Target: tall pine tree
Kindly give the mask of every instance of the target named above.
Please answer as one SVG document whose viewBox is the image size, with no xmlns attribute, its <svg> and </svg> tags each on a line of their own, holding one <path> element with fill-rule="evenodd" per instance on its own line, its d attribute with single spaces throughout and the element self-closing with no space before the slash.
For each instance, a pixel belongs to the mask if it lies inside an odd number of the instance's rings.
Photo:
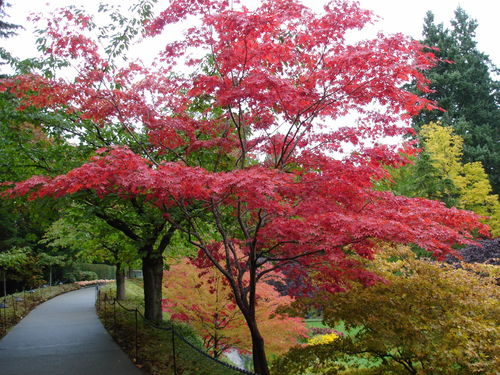
<svg viewBox="0 0 500 375">
<path fill-rule="evenodd" d="M 426 73 L 432 82 L 430 86 L 435 92 L 427 94 L 427 98 L 437 101 L 438 105 L 446 111 L 425 111 L 414 119 L 414 125 L 418 129 L 424 124 L 431 122 L 440 122 L 454 127 L 456 133 L 464 139 L 463 162 L 481 161 L 486 169 L 495 193 L 500 192 L 500 125 L 500 109 L 498 105 L 500 101 L 500 83 L 492 77 L 499 71 L 490 60 L 488 56 L 478 50 L 475 38 L 475 32 L 478 25 L 476 21 L 468 16 L 462 8 L 456 8 L 455 17 L 451 22 L 451 28 L 446 28 L 441 24 L 435 24 L 433 12 L 428 12 L 424 21 L 423 36 L 423 44 L 440 50 L 432 50 L 442 61 L 435 67 Z"/>
</svg>

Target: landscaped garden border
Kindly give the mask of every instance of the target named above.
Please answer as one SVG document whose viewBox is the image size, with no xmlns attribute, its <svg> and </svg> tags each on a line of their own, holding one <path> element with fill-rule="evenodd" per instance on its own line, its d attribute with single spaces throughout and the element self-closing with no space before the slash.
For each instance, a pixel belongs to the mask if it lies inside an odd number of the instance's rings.
<svg viewBox="0 0 500 375">
<path fill-rule="evenodd" d="M 254 373 L 236 367 L 219 359 L 215 359 L 205 352 L 201 341 L 188 325 L 165 321 L 162 325 L 154 326 L 145 321 L 142 313 L 143 309 L 142 290 L 132 282 L 127 281 L 127 292 L 128 298 L 124 301 L 115 301 L 114 292 L 111 287 L 103 288 L 103 292 L 97 293 L 96 310 L 104 325 L 114 339 L 136 364 L 138 368 L 143 368 L 150 374 L 157 375 L 161 374 L 206 375 L 237 375 Z"/>
</svg>

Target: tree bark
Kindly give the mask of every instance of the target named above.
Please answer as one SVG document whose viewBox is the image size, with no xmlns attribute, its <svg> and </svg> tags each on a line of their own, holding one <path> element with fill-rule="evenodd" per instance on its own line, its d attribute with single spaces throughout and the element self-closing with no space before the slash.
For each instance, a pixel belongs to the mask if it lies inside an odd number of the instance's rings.
<svg viewBox="0 0 500 375">
<path fill-rule="evenodd" d="M 147 251 L 145 256 L 142 259 L 142 265 L 144 285 L 145 318 L 152 322 L 158 323 L 162 321 L 162 290 L 163 268 L 163 258 L 161 254 L 156 254 L 151 251 Z"/>
<path fill-rule="evenodd" d="M 253 359 L 254 371 L 255 372 L 260 375 L 270 375 L 264 344 L 264 340 L 259 331 L 257 325 L 256 321 L 255 316 L 245 316 L 246 321 L 251 334 L 252 342 L 252 355 Z"/>
<path fill-rule="evenodd" d="M 124 300 L 125 298 L 126 293 L 125 286 L 125 271 L 121 263 L 117 263 L 116 266 L 115 280 L 116 282 L 116 299 L 119 300 Z"/>
</svg>

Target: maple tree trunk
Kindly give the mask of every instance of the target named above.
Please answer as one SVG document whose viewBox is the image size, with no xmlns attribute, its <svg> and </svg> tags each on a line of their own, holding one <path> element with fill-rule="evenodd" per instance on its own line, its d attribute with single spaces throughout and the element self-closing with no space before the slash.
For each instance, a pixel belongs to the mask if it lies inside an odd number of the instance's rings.
<svg viewBox="0 0 500 375">
<path fill-rule="evenodd" d="M 142 258 L 142 265 L 144 285 L 145 318 L 152 322 L 162 322 L 162 307 L 161 309 L 162 291 L 163 265 L 163 256 L 148 252 L 146 256 Z"/>
<path fill-rule="evenodd" d="M 251 335 L 252 341 L 252 353 L 254 369 L 255 372 L 260 375 L 270 375 L 264 344 L 264 340 L 258 329 L 256 320 L 254 316 L 245 316 Z"/>
<path fill-rule="evenodd" d="M 121 264 L 119 262 L 116 266 L 115 281 L 116 279 L 116 299 L 119 300 L 124 300 L 125 298 L 125 271 Z"/>
</svg>

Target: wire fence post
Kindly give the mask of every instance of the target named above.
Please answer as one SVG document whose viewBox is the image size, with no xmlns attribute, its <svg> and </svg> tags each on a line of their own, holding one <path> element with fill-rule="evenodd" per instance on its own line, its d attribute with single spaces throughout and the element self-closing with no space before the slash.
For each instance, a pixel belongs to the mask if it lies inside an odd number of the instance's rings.
<svg viewBox="0 0 500 375">
<path fill-rule="evenodd" d="M 138 358 L 138 310 L 136 309 L 134 310 L 135 320 L 135 355 L 136 361 Z"/>
<path fill-rule="evenodd" d="M 107 308 L 107 295 L 105 292 L 104 297 L 104 324 L 106 325 Z"/>
<path fill-rule="evenodd" d="M 4 307 L 3 308 L 3 319 L 4 331 L 7 332 L 7 314 L 6 316 L 7 310 L 7 302 L 6 297 L 4 297 L 3 302 Z"/>
<path fill-rule="evenodd" d="M 101 304 L 100 306 L 101 302 L 101 295 L 100 295 L 101 293 L 99 288 L 97 286 L 96 297 L 96 305 L 98 310 L 100 310 Z"/>
<path fill-rule="evenodd" d="M 175 341 L 175 334 L 173 326 L 171 326 L 171 339 L 172 343 L 173 359 L 174 375 L 177 375 L 176 356 Z"/>
<path fill-rule="evenodd" d="M 99 288 L 98 284 L 96 284 L 95 289 L 95 304 L 97 309 L 99 309 Z"/>
<path fill-rule="evenodd" d="M 2 316 L 2 332 L 6 331 L 5 314 L 0 311 L 0 313 Z M 4 309 L 3 307 L 4 311 L 6 309 L 5 304 L 5 297 L 4 300 Z"/>
<path fill-rule="evenodd" d="M 113 330 L 116 330 L 116 301 L 117 300 L 113 299 L 113 326 Z"/>
<path fill-rule="evenodd" d="M 16 321 L 17 317 L 17 300 L 14 296 L 13 294 L 12 297 L 13 309 L 14 317 L 14 321 Z"/>
</svg>

